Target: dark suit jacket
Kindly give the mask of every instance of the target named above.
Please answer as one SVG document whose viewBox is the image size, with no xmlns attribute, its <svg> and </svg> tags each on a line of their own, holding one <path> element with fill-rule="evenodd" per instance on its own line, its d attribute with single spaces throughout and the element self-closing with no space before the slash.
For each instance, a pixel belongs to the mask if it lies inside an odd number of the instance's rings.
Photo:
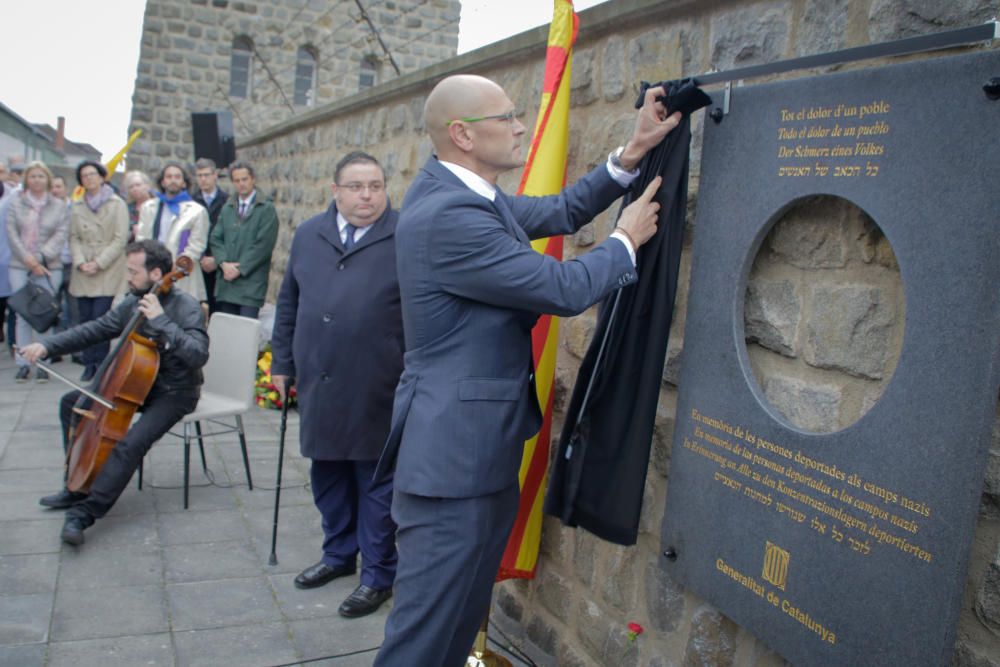
<svg viewBox="0 0 1000 667">
<path fill-rule="evenodd" d="M 405 369 L 396 391 L 391 430 L 377 475 L 395 466 L 394 488 L 412 494 L 436 497 L 469 497 L 490 494 L 516 483 L 524 441 L 538 431 L 541 420 L 532 371 L 531 330 L 539 313 L 574 316 L 613 290 L 637 279 L 625 245 L 611 238 L 581 257 L 562 263 L 532 250 L 528 239 L 574 232 L 624 193 L 602 165 L 556 197 L 511 197 L 499 192 L 494 203 L 472 191 L 432 156 L 411 185 L 404 200 L 397 229 L 397 260 L 406 342 Z"/>
<path fill-rule="evenodd" d="M 228 193 L 218 188 L 216 196 L 212 201 L 211 205 L 206 204 L 204 198 L 203 193 L 198 188 L 192 198 L 198 203 L 204 206 L 207 210 L 210 222 L 209 231 L 209 236 L 218 219 L 222 209 L 229 197 Z M 216 271 L 207 272 L 203 270 L 203 277 L 206 289 L 207 301 L 214 310 L 215 293 Z M 210 244 L 206 244 L 204 256 L 212 256 Z"/>
<path fill-rule="evenodd" d="M 403 367 L 403 332 L 398 282 L 396 278 L 395 231 L 398 215 L 389 207 L 349 252 L 345 252 L 337 227 L 335 202 L 326 212 L 307 221 L 297 227 L 278 299 L 272 339 L 272 373 L 296 377 L 300 416 L 300 444 L 303 457 L 324 460 L 376 460 L 388 435 L 394 390 Z"/>
<path fill-rule="evenodd" d="M 214 226 L 218 219 L 224 205 L 229 198 L 229 194 L 220 189 L 217 189 L 217 194 L 210 205 L 205 203 L 204 197 L 202 192 L 198 190 L 192 195 L 192 199 L 203 206 L 207 209 L 211 227 Z"/>
</svg>

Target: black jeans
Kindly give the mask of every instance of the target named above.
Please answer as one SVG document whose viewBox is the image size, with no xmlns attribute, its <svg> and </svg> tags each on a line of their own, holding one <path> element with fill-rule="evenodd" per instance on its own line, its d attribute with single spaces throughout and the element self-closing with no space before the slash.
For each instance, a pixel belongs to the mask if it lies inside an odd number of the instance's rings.
<svg viewBox="0 0 1000 667">
<path fill-rule="evenodd" d="M 197 389 L 181 392 L 167 392 L 149 395 L 143 407 L 139 420 L 134 423 L 125 437 L 113 447 L 103 467 L 94 479 L 86 499 L 74 505 L 67 511 L 67 517 L 79 518 L 86 528 L 109 511 L 125 488 L 148 450 L 184 416 L 196 408 L 199 396 Z M 80 395 L 76 390 L 63 395 L 60 405 L 60 417 L 63 433 L 64 449 L 69 450 L 68 436 L 72 415 L 72 410 Z"/>
<path fill-rule="evenodd" d="M 256 307 L 237 304 L 221 301 L 216 301 L 215 307 L 215 312 L 219 312 L 257 319 L 261 307 Z"/>
</svg>

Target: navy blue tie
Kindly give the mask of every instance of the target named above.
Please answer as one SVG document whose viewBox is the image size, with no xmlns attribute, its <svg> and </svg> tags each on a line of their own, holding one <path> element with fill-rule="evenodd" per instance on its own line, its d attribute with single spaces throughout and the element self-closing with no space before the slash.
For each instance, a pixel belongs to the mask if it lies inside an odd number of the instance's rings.
<svg viewBox="0 0 1000 667">
<path fill-rule="evenodd" d="M 349 251 L 353 248 L 355 244 L 355 240 L 354 235 L 357 229 L 357 227 L 349 223 L 345 227 L 345 250 Z"/>
</svg>

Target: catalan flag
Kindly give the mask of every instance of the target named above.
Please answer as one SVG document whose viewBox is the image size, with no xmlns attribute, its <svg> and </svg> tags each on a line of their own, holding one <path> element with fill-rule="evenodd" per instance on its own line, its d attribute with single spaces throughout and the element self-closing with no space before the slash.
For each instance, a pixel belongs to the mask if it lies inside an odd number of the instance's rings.
<svg viewBox="0 0 1000 667">
<path fill-rule="evenodd" d="M 496 580 L 534 577 L 540 543 L 543 501 L 546 489 L 558 334 L 558 317 L 542 316 L 533 330 L 533 348 L 537 392 L 544 418 L 542 428 L 535 437 L 526 442 L 519 477 L 521 492 L 519 509 Z M 538 116 L 518 194 L 540 196 L 560 193 L 565 185 L 568 141 L 568 127 L 572 49 L 578 30 L 578 20 L 571 0 L 554 0 L 554 13 L 549 32 L 544 83 Z M 532 244 L 536 251 L 561 260 L 563 253 L 563 237 L 535 240 Z"/>
</svg>

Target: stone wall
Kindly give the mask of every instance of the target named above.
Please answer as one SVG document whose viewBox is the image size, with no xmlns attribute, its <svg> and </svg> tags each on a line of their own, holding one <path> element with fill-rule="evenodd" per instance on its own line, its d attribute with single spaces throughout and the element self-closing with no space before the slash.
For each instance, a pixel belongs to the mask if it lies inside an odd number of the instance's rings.
<svg viewBox="0 0 1000 667">
<path fill-rule="evenodd" d="M 546 518 L 538 574 L 534 580 L 505 582 L 496 588 L 493 618 L 504 632 L 539 664 L 574 666 L 742 665 L 760 667 L 785 664 L 780 657 L 696 595 L 677 587 L 657 566 L 659 531 L 666 497 L 690 266 L 690 240 L 696 232 L 702 114 L 694 119 L 688 232 L 681 267 L 682 279 L 665 367 L 637 545 L 623 549 Z M 569 179 L 578 178 L 626 139 L 635 115 L 631 107 L 639 79 L 656 80 L 781 59 L 980 23 L 997 14 L 997 0 L 930 3 L 917 0 L 715 0 L 618 0 L 581 12 L 581 30 L 573 62 Z M 873 221 L 852 207 L 835 201 L 806 202 L 787 212 L 764 245 L 747 293 L 747 334 L 758 377 L 779 409 L 819 431 L 840 428 L 871 406 L 893 371 L 905 310 L 893 255 Z M 239 154 L 259 166 L 259 186 L 274 193 L 282 228 L 272 269 L 270 299 L 274 299 L 295 225 L 327 206 L 333 165 L 344 152 L 363 148 L 385 161 L 392 201 L 397 202 L 431 150 L 420 117 L 426 93 L 441 76 L 457 72 L 477 72 L 500 82 L 523 113 L 524 125 L 533 127 L 542 75 L 547 28 L 541 28 L 442 63 L 272 127 L 241 143 Z M 1000 665 L 1000 425 L 998 421 L 977 526 L 956 645 L 955 665 Z M 594 311 L 563 321 L 557 371 L 555 428 L 558 433 L 575 375 L 594 327 Z M 566 255 L 580 254 L 609 233 L 612 221 L 604 214 L 566 242 Z M 830 326 L 829 308 L 855 311 L 860 333 Z M 626 624 L 634 620 L 647 629 L 634 643 L 628 640 Z M 509 173 L 499 183 L 508 191 L 516 190 L 519 174 Z"/>
<path fill-rule="evenodd" d="M 393 64 L 353 0 L 270 0 L 266 1 L 195 0 L 147 0 L 129 133 L 141 128 L 145 133 L 129 152 L 129 168 L 156 172 L 166 159 L 192 163 L 198 157 L 193 154 L 190 112 L 231 111 L 237 141 L 296 114 L 357 92 L 362 59 L 372 58 L 376 68 L 376 81 L 385 82 L 397 77 Z M 459 0 L 362 0 L 367 13 L 401 73 L 406 74 L 455 55 L 460 7 Z M 230 71 L 233 40 L 239 36 L 248 38 L 253 46 L 250 94 L 242 99 L 230 95 Z M 296 105 L 294 93 L 297 54 L 301 46 L 311 49 L 316 56 L 317 74 L 312 105 Z"/>
</svg>

